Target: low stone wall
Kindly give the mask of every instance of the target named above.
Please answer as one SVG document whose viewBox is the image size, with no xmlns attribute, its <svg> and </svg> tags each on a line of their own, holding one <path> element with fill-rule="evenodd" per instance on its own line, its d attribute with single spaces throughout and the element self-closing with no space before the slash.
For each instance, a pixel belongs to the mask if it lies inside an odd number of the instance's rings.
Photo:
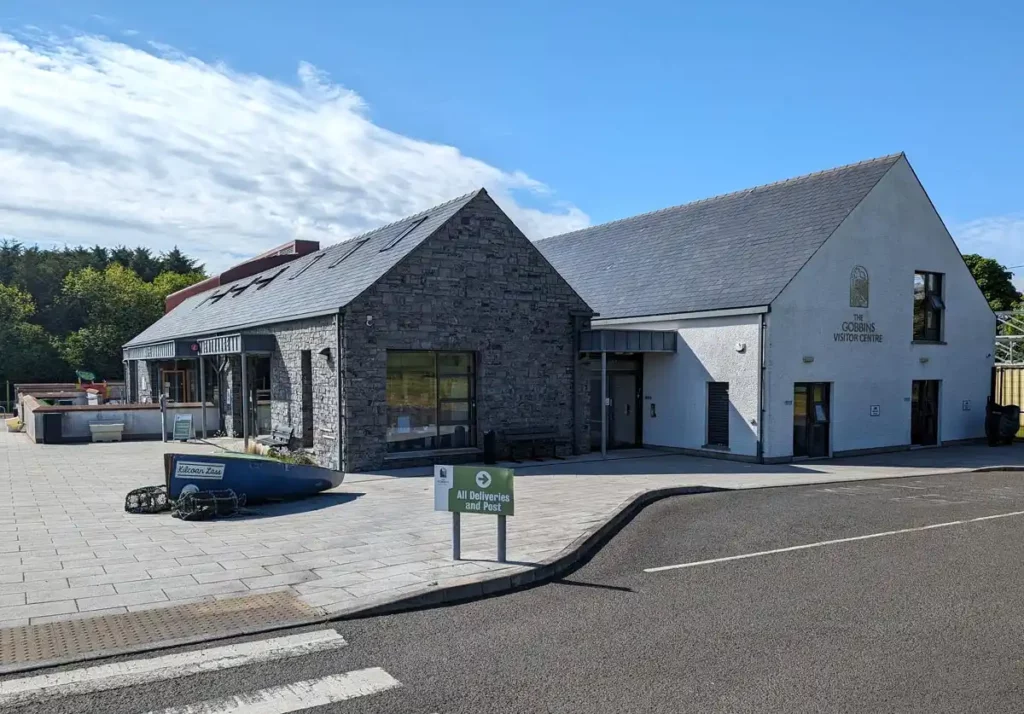
<svg viewBox="0 0 1024 714">
<path fill-rule="evenodd" d="M 61 414 L 63 443 L 91 442 L 90 424 L 96 422 L 124 424 L 123 436 L 124 440 L 161 440 L 161 413 L 158 405 L 146 404 L 121 404 L 66 406 L 43 406 L 33 397 L 27 396 L 22 399 L 22 412 L 26 432 L 35 443 L 43 443 L 43 422 L 45 414 Z M 194 437 L 202 437 L 202 409 L 199 403 L 176 404 L 167 408 L 166 428 L 169 439 L 175 414 L 191 414 L 193 418 Z M 207 403 L 206 416 L 208 433 L 216 432 L 220 427 L 220 419 L 217 410 L 211 403 Z"/>
</svg>

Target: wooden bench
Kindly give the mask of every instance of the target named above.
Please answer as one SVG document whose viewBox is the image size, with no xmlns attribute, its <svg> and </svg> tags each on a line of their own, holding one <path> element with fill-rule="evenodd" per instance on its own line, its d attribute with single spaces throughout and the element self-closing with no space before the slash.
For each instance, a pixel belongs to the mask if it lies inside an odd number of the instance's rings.
<svg viewBox="0 0 1024 714">
<path fill-rule="evenodd" d="M 289 448 L 293 435 L 293 429 L 286 429 L 282 427 L 272 427 L 271 434 L 257 437 L 256 441 L 261 444 L 271 447 L 282 448 Z"/>
<path fill-rule="evenodd" d="M 537 456 L 537 445 L 541 443 L 552 443 L 552 458 L 561 459 L 557 455 L 557 445 L 569 441 L 561 435 L 555 426 L 545 425 L 540 426 L 520 427 L 513 427 L 504 430 L 504 437 L 509 446 L 509 452 L 510 460 L 518 462 L 515 458 L 514 448 L 517 443 L 530 443 L 531 459 L 540 460 Z"/>
</svg>

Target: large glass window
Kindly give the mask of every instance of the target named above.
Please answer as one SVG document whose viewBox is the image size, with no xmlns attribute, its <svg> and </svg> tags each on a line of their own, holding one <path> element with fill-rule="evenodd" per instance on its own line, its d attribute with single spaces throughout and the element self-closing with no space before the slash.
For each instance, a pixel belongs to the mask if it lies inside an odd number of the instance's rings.
<svg viewBox="0 0 1024 714">
<path fill-rule="evenodd" d="M 942 295 L 943 274 L 919 271 L 914 274 L 914 328 L 913 339 L 917 341 L 942 341 L 942 317 L 945 306 Z"/>
<path fill-rule="evenodd" d="M 470 353 L 443 352 L 387 351 L 387 396 L 388 416 L 387 447 L 390 452 L 468 447 L 475 444 L 474 423 L 474 355 Z"/>
</svg>

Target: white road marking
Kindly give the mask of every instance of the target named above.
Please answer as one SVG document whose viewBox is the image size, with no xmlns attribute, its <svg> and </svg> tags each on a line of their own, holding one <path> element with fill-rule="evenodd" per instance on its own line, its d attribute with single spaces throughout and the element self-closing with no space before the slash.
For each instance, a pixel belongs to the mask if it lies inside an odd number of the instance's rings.
<svg viewBox="0 0 1024 714">
<path fill-rule="evenodd" d="M 287 658 L 340 648 L 346 645 L 344 638 L 333 630 L 328 629 L 283 637 L 249 642 L 150 658 L 137 659 L 10 680 L 0 682 L 0 708 L 59 697 L 104 691 L 153 682 Z"/>
<path fill-rule="evenodd" d="M 403 686 L 383 669 L 375 667 L 265 689 L 250 693 L 162 710 L 151 714 L 284 714 L 301 711 L 364 696 Z"/>
<path fill-rule="evenodd" d="M 648 568 L 644 569 L 644 573 L 653 573 L 671 570 L 682 569 L 771 555 L 857 541 L 865 540 L 935 529 L 1024 515 L 1024 510 L 969 519 L 941 523 L 924 526 L 831 540 L 739 555 L 712 559 L 681 564 Z"/>
</svg>

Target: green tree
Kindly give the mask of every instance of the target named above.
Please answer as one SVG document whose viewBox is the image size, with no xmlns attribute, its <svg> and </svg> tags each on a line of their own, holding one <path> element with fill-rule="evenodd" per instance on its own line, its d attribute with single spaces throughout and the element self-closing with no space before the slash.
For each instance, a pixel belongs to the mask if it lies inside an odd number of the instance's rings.
<svg viewBox="0 0 1024 714">
<path fill-rule="evenodd" d="M 996 260 L 975 254 L 968 254 L 963 257 L 993 311 L 1004 311 L 1012 309 L 1021 302 L 1022 298 L 1021 294 L 1012 283 L 1013 273 Z"/>
<path fill-rule="evenodd" d="M 123 373 L 122 346 L 164 314 L 164 299 L 169 294 L 203 279 L 201 272 L 184 275 L 168 272 L 157 275 L 152 282 L 147 282 L 132 270 L 114 262 L 102 271 L 87 267 L 69 274 L 63 285 L 65 301 L 78 305 L 84 314 L 84 324 L 66 336 L 62 342 L 62 355 L 71 368 L 90 371 L 109 379 L 121 377 Z"/>
<path fill-rule="evenodd" d="M 162 302 L 151 286 L 132 270 L 119 264 L 112 264 L 103 271 L 87 268 L 70 273 L 64 281 L 63 290 L 66 302 L 78 304 L 84 314 L 85 324 L 67 335 L 63 342 L 63 356 L 73 369 L 92 371 L 108 379 L 122 375 L 121 346 L 162 315 Z"/>
<path fill-rule="evenodd" d="M 180 251 L 178 247 L 174 246 L 171 251 L 166 253 L 161 256 L 161 265 L 163 271 L 186 275 L 203 272 L 205 267 L 197 262 L 197 260 L 189 257 Z"/>
<path fill-rule="evenodd" d="M 21 243 L 6 238 L 0 241 L 0 284 L 13 285 L 15 273 L 23 252 L 23 247 Z"/>
<path fill-rule="evenodd" d="M 152 280 L 160 273 L 162 268 L 160 259 L 153 256 L 151 251 L 144 247 L 137 247 L 132 252 L 132 256 L 129 267 L 144 281 L 148 282 Z"/>
<path fill-rule="evenodd" d="M 42 327 L 29 321 L 35 312 L 35 306 L 30 295 L 16 287 L 0 284 L 0 380 L 8 380 L 12 382 L 49 381 L 60 380 L 66 371 L 66 366 L 62 361 L 53 342 Z"/>
</svg>

